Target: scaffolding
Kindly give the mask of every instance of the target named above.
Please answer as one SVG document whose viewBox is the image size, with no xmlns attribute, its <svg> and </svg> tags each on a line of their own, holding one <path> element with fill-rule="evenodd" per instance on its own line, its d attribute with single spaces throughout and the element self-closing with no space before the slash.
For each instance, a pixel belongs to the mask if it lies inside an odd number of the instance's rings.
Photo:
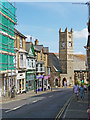
<svg viewBox="0 0 90 120">
<path fill-rule="evenodd" d="M 0 71 L 10 70 L 14 70 L 15 68 L 14 69 L 14 64 L 13 60 L 14 54 L 15 53 L 14 50 L 14 38 L 15 40 L 14 31 L 14 25 L 15 25 L 17 21 L 16 22 L 16 17 L 15 12 L 16 14 L 16 9 L 11 3 L 6 0 L 3 1 L 5 2 L 1 2 L 0 0 L 0 33 L 1 31 L 0 38 L 0 52 L 1 50 L 2 54 L 0 54 Z"/>
</svg>

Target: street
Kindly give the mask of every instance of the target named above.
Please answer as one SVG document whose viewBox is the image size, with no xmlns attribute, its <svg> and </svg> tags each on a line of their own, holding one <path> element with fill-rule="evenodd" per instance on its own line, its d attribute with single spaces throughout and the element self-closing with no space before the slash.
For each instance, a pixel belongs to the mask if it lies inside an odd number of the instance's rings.
<svg viewBox="0 0 90 120">
<path fill-rule="evenodd" d="M 58 88 L 57 91 L 54 91 L 40 95 L 30 97 L 26 99 L 21 100 L 8 103 L 3 104 L 2 107 L 3 111 L 2 109 L 2 118 L 56 118 L 56 117 L 65 104 L 72 95 L 72 88 L 61 88 L 63 89 Z"/>
</svg>

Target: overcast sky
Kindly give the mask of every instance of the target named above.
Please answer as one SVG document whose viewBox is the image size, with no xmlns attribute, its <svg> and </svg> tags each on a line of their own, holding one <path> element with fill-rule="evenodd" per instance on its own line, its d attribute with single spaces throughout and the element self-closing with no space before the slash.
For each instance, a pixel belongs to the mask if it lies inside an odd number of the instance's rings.
<svg viewBox="0 0 90 120">
<path fill-rule="evenodd" d="M 49 47 L 49 51 L 52 52 L 58 53 L 59 49 L 59 30 L 61 27 L 62 31 L 65 31 L 65 28 L 68 27 L 68 31 L 70 31 L 72 27 L 73 28 L 74 34 L 74 53 L 81 54 L 86 54 L 86 52 L 84 46 L 86 45 L 87 41 L 87 37 L 88 33 L 87 29 L 88 13 L 88 7 L 85 5 L 72 4 L 71 2 L 17 2 L 15 3 L 17 10 L 16 14 L 17 16 L 17 24 L 16 28 L 25 35 L 28 36 L 33 36 L 33 43 L 35 38 L 36 38 L 39 40 L 39 44 L 43 44 L 44 46 Z"/>
</svg>

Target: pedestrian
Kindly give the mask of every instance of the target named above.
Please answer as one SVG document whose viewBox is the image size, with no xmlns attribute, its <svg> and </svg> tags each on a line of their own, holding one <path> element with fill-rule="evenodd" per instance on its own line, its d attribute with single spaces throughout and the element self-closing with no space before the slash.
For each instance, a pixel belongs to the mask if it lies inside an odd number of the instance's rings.
<svg viewBox="0 0 90 120">
<path fill-rule="evenodd" d="M 84 85 L 84 89 L 87 94 L 87 85 Z"/>
<path fill-rule="evenodd" d="M 89 104 L 89 109 L 87 110 L 88 114 L 88 120 L 90 120 L 90 106 Z"/>
<path fill-rule="evenodd" d="M 76 100 L 78 101 L 79 89 L 79 84 L 78 86 L 77 81 L 75 81 L 75 85 L 73 87 L 73 92 L 75 95 Z"/>
<path fill-rule="evenodd" d="M 84 87 L 81 83 L 80 92 L 80 96 L 83 101 L 84 98 L 84 94 L 85 92 Z"/>
</svg>

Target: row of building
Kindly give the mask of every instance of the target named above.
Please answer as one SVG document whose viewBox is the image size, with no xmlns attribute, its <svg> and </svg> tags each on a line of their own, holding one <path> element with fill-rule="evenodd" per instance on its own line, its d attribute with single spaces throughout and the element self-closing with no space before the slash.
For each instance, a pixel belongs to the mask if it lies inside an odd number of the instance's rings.
<svg viewBox="0 0 90 120">
<path fill-rule="evenodd" d="M 49 48 L 42 45 L 39 45 L 39 41 L 36 39 L 34 44 L 30 39 L 30 41 L 26 42 L 27 37 L 20 32 L 16 29 L 15 28 L 16 22 L 17 24 L 16 15 L 16 9 L 13 4 L 12 4 L 6 0 L 6 2 L 0 2 L 0 17 L 3 19 L 0 19 L 0 93 L 5 96 L 10 96 L 10 92 L 12 88 L 14 88 L 16 93 L 18 94 L 33 90 L 36 92 L 39 91 L 47 90 L 49 85 L 52 86 L 56 87 L 64 86 L 65 81 L 68 86 L 73 85 L 75 80 L 79 80 L 80 83 L 82 79 L 86 84 L 87 82 L 87 75 L 86 56 L 84 55 L 74 55 L 73 48 L 73 29 L 69 32 L 67 27 L 63 33 L 60 28 L 59 33 L 59 53 L 49 53 Z"/>
<path fill-rule="evenodd" d="M 50 77 L 50 71 L 47 65 L 47 61 L 48 47 L 44 47 L 43 45 L 39 45 L 38 42 L 38 40 L 35 40 L 35 44 L 34 44 L 31 42 L 26 42 L 26 36 L 25 36 L 17 30 L 15 28 L 16 23 L 17 25 L 16 13 L 16 9 L 13 4 L 9 2 L 6 0 L 6 2 L 1 2 L 0 0 L 0 93 L 5 96 L 10 96 L 10 92 L 12 88 L 14 88 L 17 94 L 29 91 L 30 90 L 39 91 L 43 91 L 44 89 L 48 89 L 48 80 Z"/>
</svg>

